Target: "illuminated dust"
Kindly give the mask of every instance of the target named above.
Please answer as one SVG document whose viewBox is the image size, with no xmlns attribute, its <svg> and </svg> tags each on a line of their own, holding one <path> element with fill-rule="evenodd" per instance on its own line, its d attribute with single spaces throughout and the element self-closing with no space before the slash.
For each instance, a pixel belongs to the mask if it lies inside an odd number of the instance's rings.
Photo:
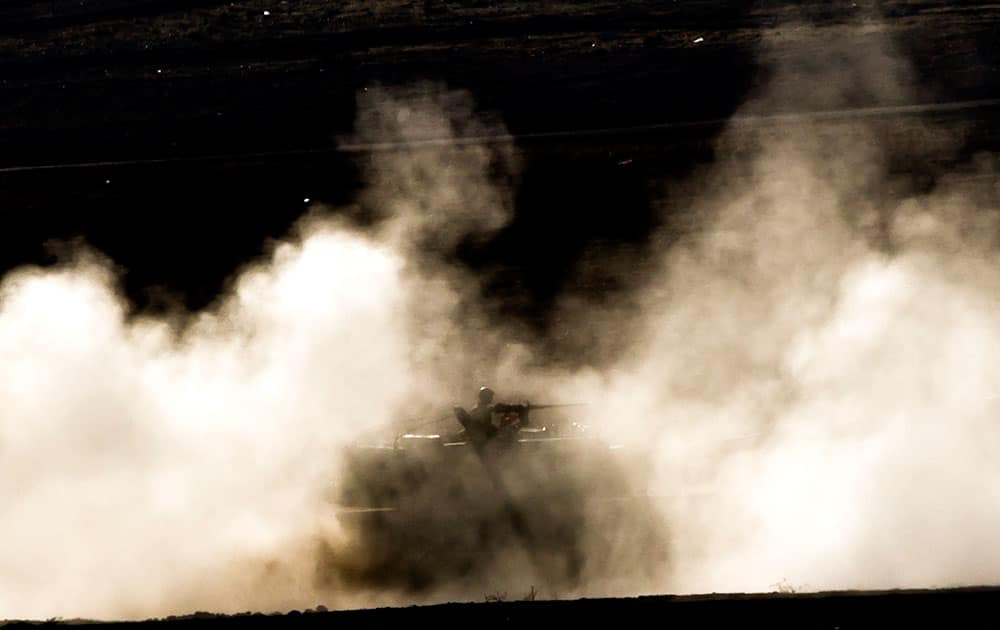
<svg viewBox="0 0 1000 630">
<path fill-rule="evenodd" d="M 561 296 L 550 334 L 566 346 L 605 340 L 585 361 L 553 363 L 538 350 L 550 341 L 498 317 L 479 275 L 450 261 L 458 243 L 496 236 L 513 218 L 518 154 L 509 143 L 437 144 L 372 151 L 361 158 L 368 185 L 356 202 L 375 216 L 362 226 L 353 208 L 313 208 L 268 256 L 239 271 L 230 290 L 205 312 L 158 317 L 129 317 L 114 265 L 86 248 L 56 268 L 21 268 L 3 278 L 0 308 L 0 459 L 0 540 L 0 617 L 134 619 L 204 610 L 227 612 L 476 600 L 497 592 L 554 597 L 773 590 L 779 582 L 802 590 L 952 586 L 1000 582 L 1000 549 L 992 542 L 999 523 L 1000 361 L 991 349 L 1000 341 L 1000 202 L 993 156 L 978 156 L 962 177 L 942 173 L 932 191 L 901 192 L 887 164 L 900 156 L 953 151 L 963 138 L 916 117 L 903 127 L 887 119 L 800 120 L 756 127 L 738 121 L 785 110 L 843 110 L 866 98 L 903 103 L 918 97 L 906 62 L 887 40 L 877 54 L 841 50 L 826 67 L 783 61 L 716 140 L 717 161 L 685 182 L 657 182 L 665 194 L 680 184 L 696 193 L 678 212 L 692 219 L 681 232 L 667 215 L 637 264 L 591 254 L 629 286 L 612 300 L 579 294 Z M 642 498 L 611 527 L 567 489 L 563 514 L 581 562 L 571 580 L 553 559 L 513 537 L 452 580 L 437 576 L 418 590 L 351 574 L 352 563 L 368 554 L 332 501 L 348 445 L 408 419 L 446 415 L 453 404 L 468 405 L 484 382 L 510 397 L 586 403 L 572 417 L 636 455 L 634 471 L 624 459 L 629 486 Z M 406 90 L 368 89 L 359 98 L 356 144 L 505 135 L 500 118 L 478 112 L 470 95 L 428 84 Z M 606 470 L 579 465 L 576 490 L 591 486 Z M 765 36 L 762 58 L 791 31 Z M 445 525 L 429 523 L 428 538 L 451 536 Z"/>
</svg>

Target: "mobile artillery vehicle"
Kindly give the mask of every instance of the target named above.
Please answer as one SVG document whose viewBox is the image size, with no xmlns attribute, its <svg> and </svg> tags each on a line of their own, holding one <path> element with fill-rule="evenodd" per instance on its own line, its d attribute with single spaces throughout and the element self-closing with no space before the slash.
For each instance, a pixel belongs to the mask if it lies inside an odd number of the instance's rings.
<svg viewBox="0 0 1000 630">
<path fill-rule="evenodd" d="M 463 429 L 450 433 L 402 432 L 383 444 L 356 444 L 348 450 L 339 480 L 337 503 L 349 545 L 337 562 L 349 578 L 412 590 L 431 588 L 437 583 L 495 569 L 515 556 L 533 565 L 550 584 L 572 586 L 614 566 L 639 567 L 622 556 L 623 539 L 642 548 L 643 559 L 650 559 L 663 549 L 659 522 L 635 482 L 645 478 L 644 464 L 633 452 L 601 440 L 581 424 L 554 412 L 539 423 L 532 414 L 571 406 L 526 404 L 512 405 L 496 420 L 497 434 L 485 444 L 475 443 Z M 462 420 L 461 409 L 455 409 L 456 419 Z"/>
</svg>

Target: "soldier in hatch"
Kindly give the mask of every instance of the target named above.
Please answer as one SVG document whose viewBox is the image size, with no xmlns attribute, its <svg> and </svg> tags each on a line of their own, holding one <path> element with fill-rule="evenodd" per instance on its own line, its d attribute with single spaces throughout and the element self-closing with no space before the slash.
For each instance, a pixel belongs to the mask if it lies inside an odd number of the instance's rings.
<svg viewBox="0 0 1000 630">
<path fill-rule="evenodd" d="M 506 417 L 510 414 L 520 416 L 525 405 L 501 403 L 493 403 L 494 391 L 486 386 L 480 388 L 477 402 L 470 412 L 460 407 L 454 407 L 454 413 L 463 427 L 466 435 L 475 445 L 482 445 L 494 438 L 507 423 L 502 420 L 499 428 L 494 422 L 494 414 L 501 414 Z"/>
</svg>

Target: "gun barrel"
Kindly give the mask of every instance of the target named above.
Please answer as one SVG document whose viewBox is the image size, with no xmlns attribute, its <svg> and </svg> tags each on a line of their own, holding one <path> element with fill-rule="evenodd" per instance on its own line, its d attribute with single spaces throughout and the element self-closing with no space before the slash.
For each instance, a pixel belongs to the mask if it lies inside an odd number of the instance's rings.
<svg viewBox="0 0 1000 630">
<path fill-rule="evenodd" d="M 586 406 L 586 403 L 567 403 L 565 404 L 542 404 L 544 405 L 529 404 L 527 408 L 531 409 L 558 408 L 565 407 L 569 407 Z"/>
</svg>

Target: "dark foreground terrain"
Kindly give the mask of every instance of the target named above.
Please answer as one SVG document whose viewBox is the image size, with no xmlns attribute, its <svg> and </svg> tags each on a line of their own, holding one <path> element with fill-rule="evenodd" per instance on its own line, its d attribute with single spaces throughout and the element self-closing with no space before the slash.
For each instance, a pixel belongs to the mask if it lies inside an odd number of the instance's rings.
<svg viewBox="0 0 1000 630">
<path fill-rule="evenodd" d="M 626 624 L 630 627 L 701 627 L 820 628 L 844 630 L 858 628 L 995 628 L 1000 626 L 1000 588 L 972 588 L 934 591 L 850 592 L 803 594 L 717 595 L 559 601 L 515 601 L 335 612 L 295 611 L 285 614 L 219 616 L 206 613 L 141 622 L 99 623 L 82 622 L 95 629 L 108 627 L 159 630 L 186 628 L 221 630 L 232 627 L 312 629 L 366 627 L 393 628 L 494 627 L 605 627 Z M 35 628 L 38 623 L 12 622 L 5 627 L 10 630 Z M 43 625 L 67 625 L 75 622 L 49 622 Z"/>
</svg>

